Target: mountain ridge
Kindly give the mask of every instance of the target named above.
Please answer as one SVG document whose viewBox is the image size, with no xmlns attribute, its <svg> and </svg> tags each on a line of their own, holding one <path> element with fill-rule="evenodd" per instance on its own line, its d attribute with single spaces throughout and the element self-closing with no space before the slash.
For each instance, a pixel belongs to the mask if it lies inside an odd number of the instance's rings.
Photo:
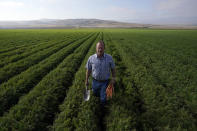
<svg viewBox="0 0 197 131">
<path fill-rule="evenodd" d="M 122 22 L 111 20 L 92 19 L 41 19 L 37 20 L 30 20 L 12 21 L 0 21 L 0 29 L 5 29 L 24 28 L 169 28 L 192 29 L 197 29 L 197 26 L 195 25 L 174 25 L 176 24 L 171 25 L 167 25 L 151 24 L 144 24 L 134 23 Z"/>
</svg>

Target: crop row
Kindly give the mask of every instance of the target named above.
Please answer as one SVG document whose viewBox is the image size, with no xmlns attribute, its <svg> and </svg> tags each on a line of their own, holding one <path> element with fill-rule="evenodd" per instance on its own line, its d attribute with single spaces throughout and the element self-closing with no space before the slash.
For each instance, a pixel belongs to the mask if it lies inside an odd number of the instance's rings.
<svg viewBox="0 0 197 131">
<path fill-rule="evenodd" d="M 103 130 L 103 124 L 101 120 L 102 120 L 103 110 L 101 105 L 100 100 L 99 98 L 94 96 L 91 91 L 91 97 L 89 101 L 85 101 L 83 100 L 79 108 L 76 118 L 74 119 L 75 129 L 76 130 L 83 130 L 96 131 Z M 103 32 L 100 39 L 103 40 Z M 83 91 L 85 91 L 84 89 L 83 87 Z"/>
<path fill-rule="evenodd" d="M 162 68 L 158 68 L 158 65 L 154 64 L 154 66 L 152 66 L 147 56 L 147 54 L 152 54 L 149 52 L 150 53 L 146 52 L 143 51 L 147 49 L 140 48 L 136 48 L 138 47 L 137 43 L 130 44 L 128 43 L 121 42 L 122 46 L 121 45 L 121 49 L 119 45 L 119 49 L 125 60 L 130 67 L 131 80 L 129 80 L 134 82 L 130 84 L 137 86 L 144 101 L 146 106 L 146 111 L 143 115 L 145 122 L 144 120 L 144 125 L 147 125 L 143 128 L 162 129 L 168 129 L 166 128 L 175 129 L 183 128 L 190 129 L 194 129 L 195 127 L 195 117 L 193 117 L 190 112 L 193 110 L 194 111 L 192 114 L 195 114 L 195 112 L 192 108 L 188 111 L 188 106 L 183 103 L 184 102 L 182 98 L 184 98 L 183 96 L 176 87 L 169 88 L 169 85 L 165 86 L 165 85 L 161 83 L 163 81 L 158 81 L 158 77 L 159 76 L 152 72 L 156 71 L 156 68 L 160 69 L 162 72 Z M 161 55 L 161 53 L 151 55 L 151 60 L 156 56 Z M 169 84 L 172 83 L 169 81 L 164 83 Z M 188 119 L 190 119 L 190 123 L 188 123 Z M 159 58 L 158 60 L 157 58 L 158 63 L 160 62 Z M 117 41 L 115 45 L 118 45 Z M 125 58 L 129 56 L 129 59 Z M 132 94 L 132 89 L 131 92 Z"/>
<path fill-rule="evenodd" d="M 104 39 L 105 43 L 105 52 L 112 54 L 115 61 L 117 73 L 117 77 L 116 81 L 117 83 L 115 86 L 115 95 L 112 100 L 108 101 L 106 107 L 102 108 L 100 104 L 100 100 L 96 97 L 91 94 L 91 97 L 89 101 L 83 101 L 83 97 L 84 87 L 83 89 L 85 79 L 85 70 L 83 69 L 87 61 L 88 56 L 83 64 L 82 68 L 76 75 L 73 85 L 70 89 L 68 93 L 68 97 L 61 106 L 61 112 L 56 119 L 52 129 L 55 130 L 88 130 L 92 131 L 107 130 L 126 130 L 135 129 L 136 125 L 135 119 L 131 118 L 131 114 L 137 114 L 129 110 L 133 109 L 133 110 L 137 107 L 130 108 L 132 103 L 136 102 L 134 98 L 128 95 L 124 97 L 123 88 L 123 81 L 122 76 L 125 76 L 125 69 L 124 64 L 121 60 L 116 50 L 114 50 L 114 46 L 108 40 L 106 43 L 107 36 L 102 34 L 100 39 Z M 90 53 L 91 55 L 95 50 L 93 47 Z M 135 123 L 130 123 L 132 119 Z"/>
<path fill-rule="evenodd" d="M 1 29 L 0 34 L 0 44 L 1 48 L 0 51 L 0 56 L 8 56 L 16 54 L 17 52 L 21 52 L 20 53 L 24 51 L 33 45 L 33 46 L 38 44 L 40 43 L 44 43 L 49 41 L 65 39 L 66 38 L 73 35 L 83 35 L 87 34 L 87 32 L 83 32 L 77 31 L 79 32 L 73 32 L 65 31 L 61 32 L 60 30 L 52 30 L 48 31 L 40 30 L 26 30 L 16 31 L 12 30 L 2 31 Z"/>
<path fill-rule="evenodd" d="M 45 59 L 39 63 L 31 67 L 25 71 L 18 75 L 17 75 L 1 85 L 0 88 L 0 104 L 1 102 L 0 109 L 0 115 L 7 110 L 12 106 L 18 102 L 19 97 L 25 94 L 40 81 L 43 77 L 57 66 L 64 58 L 70 54 L 85 41 L 87 40 L 86 36 L 85 38 L 79 40 L 65 47 L 56 53 Z"/>
<path fill-rule="evenodd" d="M 2 50 L 4 52 L 10 51 L 23 47 L 28 47 L 29 45 L 36 44 L 42 42 L 51 40 L 56 39 L 54 38 L 61 36 L 59 35 L 55 35 L 59 32 L 55 32 L 49 31 L 49 32 L 42 30 L 44 31 L 38 30 L 1 30 L 0 33 L 0 46 L 2 47 L 0 51 L 1 54 Z M 15 48 L 12 48 L 13 47 Z"/>
<path fill-rule="evenodd" d="M 165 54 L 166 57 L 169 57 L 167 58 L 163 58 L 165 65 L 165 62 L 176 62 L 172 64 L 175 64 L 181 67 L 182 66 L 188 66 L 189 69 L 192 65 L 194 69 L 196 66 L 196 62 L 197 62 L 195 58 L 197 55 L 195 52 L 196 46 L 196 41 L 193 35 L 192 37 L 181 36 L 181 38 L 175 40 L 175 39 L 177 36 L 177 34 L 166 35 L 165 36 L 163 32 L 162 36 L 160 31 L 157 35 L 155 31 L 155 33 L 151 35 L 148 34 L 148 35 L 143 36 L 139 34 L 138 37 L 130 33 L 124 33 L 126 32 L 122 33 L 113 33 L 112 38 L 114 40 L 121 43 L 127 43 L 128 47 L 131 44 L 135 44 L 139 48 L 143 48 L 147 52 L 151 54 L 147 56 L 151 56 L 153 53 L 155 57 L 156 56 L 157 56 L 157 60 L 161 57 L 161 54 Z M 155 55 L 155 53 L 159 54 L 159 55 Z M 141 54 L 143 53 L 139 53 L 139 55 Z"/>
<path fill-rule="evenodd" d="M 39 43 L 40 42 L 47 42 L 48 40 L 39 39 L 41 40 L 39 42 L 38 40 L 29 38 L 28 41 L 23 40 L 26 38 L 20 36 L 19 38 L 21 39 L 19 41 L 18 38 L 16 36 L 12 36 L 14 37 L 2 39 L 1 37 L 0 46 L 3 48 L 0 51 L 0 56 L 3 56 L 1 55 L 5 56 L 6 54 L 10 55 L 13 53 L 9 53 L 14 51 L 15 53 L 15 50 L 19 50 L 23 49 L 28 48 L 28 47 L 33 45 L 33 46 Z M 24 37 L 28 37 L 30 36 L 26 36 Z"/>
<path fill-rule="evenodd" d="M 104 122 L 105 120 L 105 126 L 106 130 L 142 130 L 141 124 L 141 114 L 144 110 L 143 103 L 143 101 L 139 92 L 138 91 L 138 87 L 134 87 L 127 83 L 131 80 L 130 77 L 131 77 L 128 68 L 127 62 L 124 61 L 121 54 L 118 50 L 118 48 L 121 48 L 121 45 L 116 45 L 112 40 L 111 36 L 107 33 L 105 33 L 104 38 L 106 44 L 106 48 L 112 56 L 114 58 L 116 66 L 116 79 L 115 90 L 115 94 L 113 98 L 109 103 L 109 104 L 106 109 L 107 110 L 106 112 Z M 128 93 L 131 89 L 133 91 L 132 92 L 128 94 Z"/>
<path fill-rule="evenodd" d="M 64 35 L 60 35 L 55 33 L 53 34 L 54 36 L 47 35 L 44 37 L 48 37 L 46 38 L 42 38 L 45 36 L 42 36 L 39 41 L 39 39 L 35 40 L 33 38 L 28 40 L 29 41 L 26 41 L 26 43 L 19 42 L 20 43 L 22 44 L 18 46 L 14 46 L 14 45 L 7 49 L 3 49 L 2 52 L 0 49 L 0 58 L 7 57 L 9 57 L 17 54 L 21 54 L 28 51 L 29 50 L 35 47 L 38 47 L 43 44 L 47 44 L 49 42 L 56 42 L 60 41 L 59 42 L 65 39 L 67 39 L 77 36 L 84 36 L 88 34 L 87 32 L 85 33 L 86 32 L 82 32 L 70 33 L 69 35 L 67 31 Z M 19 41 L 15 40 L 16 38 L 17 37 L 13 37 L 12 39 L 16 41 L 12 42 L 15 43 L 19 43 L 17 42 Z M 24 39 L 22 38 L 24 37 L 20 38 L 20 39 Z M 55 38 L 52 37 L 56 36 Z M 29 35 L 28 37 L 30 37 Z M 28 44 L 26 44 L 27 42 Z"/>
<path fill-rule="evenodd" d="M 3 68 L 0 69 L 0 83 L 2 83 L 15 75 L 16 75 L 20 73 L 25 70 L 31 66 L 35 65 L 36 64 L 42 60 L 48 57 L 54 53 L 67 46 L 71 43 L 77 40 L 73 40 L 71 41 L 67 41 L 60 44 L 55 45 L 55 46 L 44 50 L 36 53 L 23 59 L 13 63 L 8 64 L 8 65 L 3 67 Z M 87 38 L 90 37 L 89 35 Z"/>
<path fill-rule="evenodd" d="M 136 105 L 128 106 L 138 101 L 132 96 L 124 96 L 123 81 L 122 76 L 126 75 L 124 64 L 121 60 L 120 56 L 119 56 L 117 51 L 114 49 L 114 45 L 109 41 L 103 40 L 106 42 L 105 47 L 106 52 L 112 54 L 116 64 L 117 76 L 117 83 L 115 86 L 115 95 L 112 100 L 108 101 L 107 106 L 103 109 L 100 105 L 99 99 L 91 94 L 91 97 L 89 101 L 83 101 L 83 97 L 85 76 L 85 70 L 84 68 L 88 58 L 96 49 L 92 48 L 80 69 L 76 74 L 74 83 L 69 89 L 67 97 L 64 102 L 60 107 L 61 113 L 57 117 L 53 125 L 52 130 L 95 130 L 126 130 L 135 129 L 140 124 L 137 125 L 135 121 L 137 121 L 136 114 L 138 107 L 137 103 Z M 103 35 L 102 35 L 100 39 L 103 39 Z M 131 114 L 136 117 L 131 117 Z"/>
<path fill-rule="evenodd" d="M 35 87 L 26 95 L 20 99 L 17 105 L 10 109 L 9 113 L 0 118 L 1 123 L 0 124 L 0 129 L 3 130 L 11 129 L 12 130 L 46 130 L 48 125 L 50 125 L 53 121 L 55 113 L 58 112 L 58 106 L 62 101 L 66 95 L 68 88 L 72 83 L 73 78 L 76 71 L 78 70 L 79 66 L 83 60 L 90 47 L 95 40 L 97 36 L 94 36 L 89 39 L 85 42 L 76 50 L 63 61 L 56 69 L 51 72 L 45 77 L 42 80 L 39 84 Z"/>
<path fill-rule="evenodd" d="M 38 41 L 36 44 L 34 43 L 30 40 L 29 43 L 32 43 L 32 44 L 26 45 L 28 46 L 24 46 L 21 48 L 15 49 L 14 51 L 10 51 L 5 53 L 1 53 L 0 56 L 1 61 L 5 61 L 7 59 L 9 60 L 10 59 L 13 61 L 17 61 L 14 59 L 18 59 L 17 60 L 22 57 L 28 56 L 28 54 L 32 54 L 33 50 L 31 49 L 37 49 L 39 52 L 39 49 L 44 49 L 51 46 L 64 41 L 68 39 L 72 39 L 74 37 L 81 36 L 83 36 L 83 34 L 73 33 L 74 34 L 70 34 L 65 37 L 60 38 L 58 37 L 55 39 L 50 40 L 46 41 L 42 40 L 43 41 Z M 14 58 L 9 58 L 12 57 Z M 71 35 L 72 37 L 70 37 Z"/>
<path fill-rule="evenodd" d="M 0 50 L 0 56 L 1 54 L 1 57 L 4 52 L 5 54 L 11 51 L 13 51 L 20 48 L 24 48 L 22 47 L 26 48 L 27 45 L 19 45 L 21 46 L 13 47 L 13 46 L 9 48 L 3 49 Z M 4 56 L 5 56 L 5 55 L 4 54 Z"/>
<path fill-rule="evenodd" d="M 164 97 L 169 101 L 170 100 L 173 105 L 174 110 L 184 110 L 185 114 L 189 117 L 191 114 L 193 121 L 197 121 L 196 119 L 193 119 L 197 115 L 195 110 L 195 102 L 194 100 L 197 95 L 196 94 L 197 90 L 195 88 L 197 84 L 195 78 L 196 74 L 196 69 L 191 65 L 185 65 L 176 61 L 180 61 L 179 59 L 175 57 L 168 54 L 168 50 L 164 53 L 163 54 L 162 49 L 157 50 L 157 47 L 156 49 L 152 49 L 150 45 L 146 44 L 142 47 L 142 43 L 136 43 L 132 46 L 125 43 L 124 42 L 123 46 L 132 53 L 131 56 L 135 56 L 133 59 L 144 66 L 148 72 L 150 77 L 151 76 L 152 76 L 155 84 L 158 85 L 162 85 L 160 86 L 164 88 L 161 90 L 164 90 L 168 97 Z M 191 59 L 193 59 L 192 56 Z M 182 115 L 184 115 L 183 112 Z"/>
<path fill-rule="evenodd" d="M 0 67 L 2 67 L 10 63 L 15 62 L 19 60 L 29 56 L 37 52 L 41 51 L 45 49 L 50 48 L 54 46 L 59 43 L 61 43 L 65 41 L 69 41 L 66 39 L 65 40 L 57 41 L 56 40 L 47 42 L 47 43 L 36 44 L 35 46 L 31 46 L 31 47 L 27 49 L 23 49 L 14 53 L 11 54 L 13 55 L 9 57 L 7 54 L 5 58 L 5 55 L 4 58 L 1 58 Z"/>
<path fill-rule="evenodd" d="M 0 58 L 3 59 L 8 58 L 6 57 L 10 57 L 17 54 L 21 54 L 26 51 L 31 50 L 33 48 L 38 47 L 36 46 L 40 47 L 38 46 L 42 45 L 46 43 L 42 41 L 39 43 L 32 43 L 31 45 L 27 45 L 23 46 L 25 45 L 18 47 L 10 47 L 14 49 L 0 54 Z M 33 41 L 28 42 L 30 43 Z M 9 50 L 8 48 L 7 50 Z"/>
<path fill-rule="evenodd" d="M 53 130 L 75 130 L 78 128 L 80 128 L 82 130 L 88 127 L 96 128 L 93 126 L 99 121 L 95 121 L 94 117 L 90 117 L 93 115 L 85 113 L 84 115 L 87 115 L 87 119 L 90 119 L 91 121 L 90 123 L 86 123 L 86 125 L 84 126 L 79 126 L 79 123 L 85 121 L 78 118 L 78 113 L 80 110 L 81 106 L 83 102 L 83 94 L 85 87 L 84 80 L 85 82 L 85 74 L 86 70 L 85 69 L 85 65 L 89 56 L 93 54 L 95 51 L 95 47 L 96 43 L 100 38 L 101 40 L 102 35 L 100 33 L 100 35 L 93 44 L 86 56 L 77 73 L 76 72 L 75 78 L 73 82 L 71 87 L 69 87 L 69 89 L 67 93 L 67 96 L 64 101 L 63 104 L 60 105 L 60 110 L 61 112 L 57 115 L 52 127 L 50 128 Z M 95 102 L 91 102 L 95 100 L 95 98 L 91 96 L 91 98 L 89 102 L 87 102 L 83 103 L 87 106 L 91 107 L 93 106 L 89 104 Z M 94 109 L 98 110 L 99 109 L 97 104 L 94 104 Z"/>
<path fill-rule="evenodd" d="M 190 31 L 185 31 L 137 30 L 127 30 L 123 29 L 117 30 L 110 30 L 106 29 L 104 33 L 96 34 L 93 30 L 85 31 L 80 31 L 75 34 L 71 30 L 66 33 L 62 30 L 44 31 L 40 31 L 38 36 L 34 30 L 32 38 L 37 38 L 31 42 L 37 45 L 28 44 L 29 38 L 20 39 L 16 38 L 16 43 L 7 39 L 10 36 L 4 36 L 5 42 L 0 45 L 11 42 L 13 43 L 0 51 L 0 55 L 10 54 L 9 58 L 14 60 L 9 64 L 0 69 L 0 80 L 2 79 L 0 87 L 0 130 L 77 130 L 169 130 L 193 130 L 197 129 L 197 107 L 196 103 L 197 98 L 196 63 L 196 35 Z M 83 97 L 85 89 L 85 65 L 89 56 L 95 52 L 95 44 L 99 39 L 103 39 L 105 43 L 105 52 L 112 55 L 116 65 L 116 76 L 115 93 L 112 99 L 109 100 L 103 109 L 100 105 L 100 100 L 92 94 L 89 101 L 84 101 Z M 53 40 L 59 43 L 59 44 L 50 44 Z M 18 50 L 20 55 L 14 57 Z M 61 40 L 66 40 L 66 42 L 60 43 Z M 12 50 L 12 45 L 17 48 Z M 15 34 L 20 36 L 22 32 Z M 41 43 L 46 41 L 47 45 Z M 24 42 L 24 45 L 18 46 Z M 84 37 L 80 39 L 77 38 Z"/>
</svg>

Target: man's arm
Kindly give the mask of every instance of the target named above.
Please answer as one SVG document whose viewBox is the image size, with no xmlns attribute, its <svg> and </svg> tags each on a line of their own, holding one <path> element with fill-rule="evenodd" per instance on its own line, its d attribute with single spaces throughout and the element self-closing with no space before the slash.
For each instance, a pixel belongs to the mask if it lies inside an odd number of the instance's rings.
<svg viewBox="0 0 197 131">
<path fill-rule="evenodd" d="M 87 62 L 86 65 L 86 74 L 85 85 L 88 86 L 89 84 L 89 83 L 88 79 L 91 73 L 92 69 L 92 65 L 90 61 L 91 61 L 91 57 L 89 57 Z"/>
<path fill-rule="evenodd" d="M 91 70 L 88 70 L 87 68 L 86 72 L 86 76 L 85 85 L 88 86 L 89 84 L 89 83 L 88 79 L 91 73 Z"/>
</svg>

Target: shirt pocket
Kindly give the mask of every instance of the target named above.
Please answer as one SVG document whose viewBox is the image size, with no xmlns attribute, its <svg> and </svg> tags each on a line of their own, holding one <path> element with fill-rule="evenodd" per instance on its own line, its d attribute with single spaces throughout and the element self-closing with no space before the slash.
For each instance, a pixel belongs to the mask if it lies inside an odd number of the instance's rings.
<svg viewBox="0 0 197 131">
<path fill-rule="evenodd" d="M 99 67 L 98 68 L 98 63 L 97 62 L 93 62 L 92 65 L 92 69 L 93 71 L 97 71 Z"/>
<path fill-rule="evenodd" d="M 92 70 L 94 71 L 96 67 L 95 63 L 92 63 Z"/>
<path fill-rule="evenodd" d="M 105 62 L 105 67 L 104 67 L 107 72 L 110 70 L 110 62 L 108 61 Z"/>
</svg>

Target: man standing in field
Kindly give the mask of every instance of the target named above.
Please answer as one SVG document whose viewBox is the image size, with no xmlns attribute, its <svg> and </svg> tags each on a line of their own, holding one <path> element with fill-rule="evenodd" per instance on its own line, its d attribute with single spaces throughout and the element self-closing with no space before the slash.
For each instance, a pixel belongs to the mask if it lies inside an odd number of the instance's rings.
<svg viewBox="0 0 197 131">
<path fill-rule="evenodd" d="M 87 87 L 89 84 L 88 79 L 91 73 L 92 73 L 92 79 L 93 77 L 92 86 L 93 94 L 96 96 L 100 97 L 101 104 L 104 105 L 106 102 L 106 89 L 110 81 L 113 85 L 115 82 L 115 65 L 111 55 L 104 53 L 104 50 L 105 46 L 103 41 L 99 41 L 96 46 L 96 54 L 90 56 L 87 62 L 86 67 L 87 71 L 86 72 L 86 78 L 85 83 Z M 111 72 L 112 72 L 112 77 L 111 81 L 109 80 Z"/>
</svg>

